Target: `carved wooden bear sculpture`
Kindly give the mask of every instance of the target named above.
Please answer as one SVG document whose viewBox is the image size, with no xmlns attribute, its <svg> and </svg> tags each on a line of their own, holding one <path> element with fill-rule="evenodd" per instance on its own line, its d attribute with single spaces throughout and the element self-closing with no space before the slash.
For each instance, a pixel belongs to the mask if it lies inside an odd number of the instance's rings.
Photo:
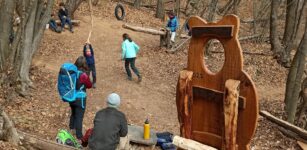
<svg viewBox="0 0 307 150">
<path fill-rule="evenodd" d="M 188 53 L 188 61 L 187 68 L 180 73 L 177 89 L 177 108 L 180 125 L 181 136 L 212 146 L 219 149 L 237 149 L 241 150 L 250 149 L 250 142 L 256 130 L 258 114 L 258 101 L 255 86 L 248 74 L 243 71 L 243 54 L 238 40 L 239 24 L 239 18 L 234 15 L 228 15 L 216 23 L 208 23 L 199 17 L 191 17 L 188 22 L 192 35 Z M 205 67 L 206 62 L 204 59 L 204 48 L 206 44 L 210 39 L 216 39 L 220 41 L 223 46 L 225 53 L 225 61 L 221 70 L 217 73 L 213 73 Z M 234 91 L 229 91 L 225 86 L 227 86 L 226 81 L 230 83 Z M 233 110 L 226 110 L 224 107 L 229 104 L 233 106 Z M 237 96 L 237 105 L 228 101 L 228 99 L 235 99 Z M 229 123 L 235 126 L 228 130 Z M 233 112 L 234 116 L 225 117 Z M 234 147 L 229 146 L 233 141 Z M 236 94 L 235 90 L 237 90 L 240 95 Z M 233 96 L 226 96 L 233 93 Z"/>
</svg>

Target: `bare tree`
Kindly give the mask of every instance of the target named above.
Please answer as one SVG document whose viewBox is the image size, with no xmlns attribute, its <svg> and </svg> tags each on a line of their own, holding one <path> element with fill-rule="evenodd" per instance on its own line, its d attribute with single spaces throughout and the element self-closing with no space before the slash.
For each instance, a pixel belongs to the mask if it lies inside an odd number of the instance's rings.
<svg viewBox="0 0 307 150">
<path fill-rule="evenodd" d="M 0 41 L 0 72 L 4 72 L 3 71 L 5 67 L 6 57 L 7 59 L 10 54 L 9 39 L 12 32 L 13 32 L 12 29 L 13 23 L 12 25 L 14 11 L 11 11 L 15 9 L 15 3 L 13 0 L 7 1 L 2 0 L 0 4 L 0 34 L 1 32 Z"/>
<path fill-rule="evenodd" d="M 74 13 L 80 5 L 84 0 L 67 0 L 65 4 L 66 7 L 68 11 L 69 16 L 73 19 L 74 17 Z"/>
<path fill-rule="evenodd" d="M 280 2 L 280 0 L 273 0 L 271 4 L 271 8 L 270 25 L 270 34 L 271 50 L 273 51 L 274 55 L 274 57 L 278 57 L 282 54 L 280 54 L 282 51 L 281 42 L 279 41 L 279 37 L 278 33 L 279 33 L 277 29 L 278 25 L 278 10 Z"/>
<path fill-rule="evenodd" d="M 233 5 L 233 14 L 239 15 L 238 14 L 238 7 L 241 1 L 242 0 L 234 0 Z"/>
<path fill-rule="evenodd" d="M 25 95 L 28 88 L 33 85 L 29 77 L 29 72 L 32 60 L 33 55 L 36 51 L 42 38 L 45 27 L 49 20 L 54 0 L 40 1 L 42 0 L 28 0 L 18 1 L 6 0 L 2 0 L 3 4 L 16 5 L 19 9 L 23 10 L 17 14 L 20 14 L 21 22 L 18 27 L 17 33 L 11 46 L 6 45 L 9 43 L 2 43 L 6 46 L 1 47 L 0 56 L 8 55 L 9 60 L 0 62 L 0 66 L 9 66 L 13 71 L 13 75 L 9 76 L 10 80 L 5 81 L 20 84 L 20 93 Z M 12 26 L 11 21 L 13 17 L 4 17 L 0 17 L 1 26 L 8 28 L 7 26 Z M 0 14 L 6 13 L 11 14 L 15 11 L 14 7 L 12 6 L 13 9 L 1 9 Z M 7 34 L 6 36 L 1 36 L 1 38 L 7 38 Z M 11 12 L 5 12 L 9 10 Z M 6 41 L 5 39 L 0 41 Z M 13 2 L 14 4 L 10 4 Z"/>
<path fill-rule="evenodd" d="M 165 15 L 164 17 L 165 13 L 164 4 L 164 0 L 157 0 L 157 4 L 156 17 L 162 19 L 164 19 Z"/>
<path fill-rule="evenodd" d="M 297 33 L 297 29 L 298 29 L 300 25 L 299 23 L 299 19 L 302 14 L 302 12 L 299 8 L 300 5 L 302 5 L 302 3 L 306 3 L 305 1 L 303 2 L 299 0 L 287 0 L 286 18 L 285 29 L 283 37 L 283 42 L 284 49 L 281 58 L 282 65 L 286 66 L 284 67 L 289 67 L 291 62 L 290 57 L 290 55 L 291 51 L 297 47 L 297 44 L 295 44 L 295 40 L 294 42 Z"/>
<path fill-rule="evenodd" d="M 179 18 L 180 12 L 180 0 L 175 0 L 175 4 L 174 9 L 175 7 L 174 11 L 177 17 Z"/>
<path fill-rule="evenodd" d="M 302 77 L 303 75 L 306 62 L 305 57 L 306 59 L 307 53 L 307 26 L 306 24 L 305 27 L 305 31 L 302 39 L 300 43 L 297 51 L 292 62 L 291 67 L 288 74 L 286 90 L 285 101 L 285 107 L 287 115 L 287 121 L 291 123 L 294 123 L 295 115 L 297 111 L 299 97 L 300 91 L 300 86 L 302 81 Z M 306 23 L 307 24 L 307 20 Z"/>
<path fill-rule="evenodd" d="M 134 7 L 138 9 L 139 9 L 141 4 L 141 0 L 135 0 L 134 3 Z"/>
</svg>

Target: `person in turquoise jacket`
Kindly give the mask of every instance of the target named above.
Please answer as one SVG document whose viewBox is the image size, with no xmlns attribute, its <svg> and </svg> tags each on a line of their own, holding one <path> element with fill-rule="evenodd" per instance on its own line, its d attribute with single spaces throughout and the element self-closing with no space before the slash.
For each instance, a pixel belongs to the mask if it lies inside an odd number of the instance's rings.
<svg viewBox="0 0 307 150">
<path fill-rule="evenodd" d="M 135 65 L 135 62 L 137 54 L 140 48 L 139 47 L 135 42 L 133 42 L 129 35 L 126 33 L 123 34 L 122 52 L 122 60 L 125 60 L 125 67 L 128 78 L 128 80 L 132 81 L 132 75 L 129 66 L 130 64 L 130 66 L 133 71 L 138 77 L 138 81 L 141 82 L 142 78 L 138 70 Z"/>
<path fill-rule="evenodd" d="M 173 12 L 169 12 L 168 14 L 169 18 L 167 25 L 167 28 L 169 28 L 171 33 L 171 42 L 175 43 L 173 42 L 175 42 L 176 31 L 178 27 L 178 23 L 177 18 Z"/>
</svg>

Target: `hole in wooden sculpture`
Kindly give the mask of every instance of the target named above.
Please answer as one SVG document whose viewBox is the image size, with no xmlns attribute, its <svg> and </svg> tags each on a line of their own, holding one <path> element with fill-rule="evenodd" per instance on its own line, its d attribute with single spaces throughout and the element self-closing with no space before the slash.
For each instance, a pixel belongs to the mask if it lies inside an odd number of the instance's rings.
<svg viewBox="0 0 307 150">
<path fill-rule="evenodd" d="M 222 68 L 224 64 L 225 58 L 224 50 L 223 46 L 220 42 L 219 40 L 215 39 L 210 39 L 206 44 L 204 48 L 205 50 L 204 55 L 204 65 L 210 72 L 215 74 L 219 72 Z"/>
</svg>

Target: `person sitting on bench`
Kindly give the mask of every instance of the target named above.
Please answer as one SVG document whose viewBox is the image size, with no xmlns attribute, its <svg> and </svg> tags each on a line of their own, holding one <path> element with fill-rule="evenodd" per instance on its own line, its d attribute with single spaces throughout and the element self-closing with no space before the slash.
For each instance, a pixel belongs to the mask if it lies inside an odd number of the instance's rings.
<svg viewBox="0 0 307 150">
<path fill-rule="evenodd" d="M 89 148 L 92 150 L 98 150 L 102 149 L 107 150 L 113 150 L 117 149 L 118 146 L 122 147 L 123 146 L 119 144 L 120 142 L 120 137 L 127 137 L 128 129 L 127 121 L 125 115 L 125 114 L 118 110 L 118 109 L 120 105 L 120 97 L 117 93 L 113 93 L 109 95 L 107 99 L 107 103 L 108 107 L 101 110 L 97 112 L 94 121 L 94 127 L 93 129 L 89 129 L 85 135 L 82 139 L 82 145 L 85 146 L 87 145 L 87 139 L 89 144 Z"/>
<path fill-rule="evenodd" d="M 68 16 L 68 12 L 66 8 L 65 7 L 64 3 L 62 1 L 60 4 L 60 8 L 58 14 L 59 17 L 61 21 L 61 30 L 64 31 L 65 24 L 67 23 L 69 26 L 70 32 L 73 33 L 73 29 L 71 20 Z"/>
</svg>

